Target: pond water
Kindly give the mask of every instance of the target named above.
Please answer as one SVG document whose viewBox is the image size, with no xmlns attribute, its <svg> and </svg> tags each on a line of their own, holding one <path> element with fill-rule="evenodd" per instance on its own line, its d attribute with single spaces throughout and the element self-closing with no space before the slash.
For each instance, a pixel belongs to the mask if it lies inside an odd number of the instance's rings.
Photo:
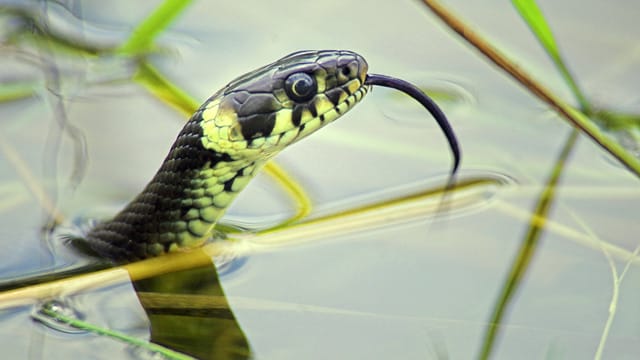
<svg viewBox="0 0 640 360">
<path fill-rule="evenodd" d="M 398 76 L 433 92 L 457 132 L 464 154 L 458 181 L 479 181 L 449 196 L 467 200 L 440 208 L 439 215 L 407 212 L 402 222 L 378 212 L 378 224 L 335 233 L 321 227 L 268 250 L 252 253 L 221 267 L 219 281 L 212 266 L 132 283 L 125 276 L 116 283 L 89 289 L 62 299 L 86 321 L 140 338 L 153 340 L 201 358 L 298 359 L 437 359 L 478 357 L 490 328 L 489 323 L 522 244 L 532 230 L 532 216 L 572 130 L 564 121 L 447 30 L 420 2 L 317 1 L 194 2 L 158 40 L 161 49 L 149 59 L 175 85 L 203 101 L 233 78 L 299 49 L 352 49 L 366 57 L 371 72 Z M 158 5 L 122 1 L 100 2 L 34 3 L 3 1 L 1 11 L 3 52 L 0 76 L 5 92 L 25 93 L 0 105 L 0 275 L 5 280 L 86 262 L 51 244 L 45 230 L 50 217 L 42 206 L 49 200 L 68 219 L 109 217 L 139 192 L 159 166 L 185 118 L 130 79 L 135 70 L 133 61 L 112 56 L 83 56 L 39 40 L 34 21 L 68 43 L 99 47 L 117 46 Z M 579 136 L 565 165 L 532 258 L 499 326 L 491 358 L 506 359 L 580 359 L 596 357 L 601 347 L 603 358 L 632 359 L 640 352 L 640 324 L 637 219 L 640 209 L 638 180 L 589 139 Z M 444 186 L 451 162 L 447 144 L 436 125 L 418 105 L 391 91 L 378 88 L 341 120 L 278 155 L 277 162 L 301 184 L 314 203 L 313 217 L 323 216 Z M 635 3 L 623 2 L 539 1 L 574 73 L 595 105 L 615 111 L 639 113 L 640 54 Z M 111 338 L 60 331 L 32 321 L 33 306 L 9 307 L 0 300 L 0 345 L 9 358 L 151 358 L 149 354 Z M 448 0 L 450 6 L 560 96 L 570 101 L 571 94 L 525 25 L 508 2 Z M 225 222 L 259 230 L 293 215 L 292 203 L 272 179 L 261 173 L 229 209 Z M 230 311 L 195 312 L 192 299 L 222 298 Z M 150 302 L 165 299 L 157 294 L 175 294 L 170 303 L 185 296 L 187 313 L 172 312 Z M 427 197 L 417 207 L 438 204 L 440 195 Z M 243 241 L 260 243 L 261 236 L 247 236 Z"/>
</svg>

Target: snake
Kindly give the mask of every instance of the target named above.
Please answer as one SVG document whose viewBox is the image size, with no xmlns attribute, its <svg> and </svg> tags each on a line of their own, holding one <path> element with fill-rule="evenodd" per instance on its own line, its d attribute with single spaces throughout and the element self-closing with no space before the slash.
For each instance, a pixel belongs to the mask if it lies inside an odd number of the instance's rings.
<svg viewBox="0 0 640 360">
<path fill-rule="evenodd" d="M 205 101 L 193 114 L 181 130 L 156 174 L 139 194 L 111 219 L 98 223 L 85 234 L 84 240 L 92 252 L 101 257 L 116 262 L 130 262 L 178 251 L 184 251 L 201 246 L 210 236 L 216 224 L 236 197 L 268 161 L 288 146 L 301 140 L 342 116 L 362 100 L 375 85 L 393 88 L 406 93 L 421 103 L 434 116 L 448 140 L 454 159 L 452 174 L 457 170 L 461 155 L 457 139 L 445 115 L 435 103 L 417 87 L 403 80 L 388 76 L 368 73 L 368 63 L 360 54 L 347 50 L 307 50 L 292 53 L 276 61 L 236 78 Z"/>
</svg>

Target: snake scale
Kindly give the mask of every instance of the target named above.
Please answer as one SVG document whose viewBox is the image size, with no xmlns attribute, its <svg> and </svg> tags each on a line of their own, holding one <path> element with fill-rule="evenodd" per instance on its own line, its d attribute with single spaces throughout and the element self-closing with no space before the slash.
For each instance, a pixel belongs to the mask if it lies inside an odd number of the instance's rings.
<svg viewBox="0 0 640 360">
<path fill-rule="evenodd" d="M 407 93 L 423 104 L 435 117 L 447 137 L 454 155 L 454 172 L 458 166 L 460 153 L 455 135 L 439 108 L 416 87 L 402 80 L 380 75 L 368 74 L 368 65 L 363 57 L 351 51 L 340 50 L 299 51 L 235 79 L 204 102 L 181 130 L 158 171 L 141 193 L 112 219 L 99 223 L 85 235 L 85 240 L 89 247 L 100 256 L 118 262 L 132 261 L 199 246 L 209 237 L 216 223 L 236 196 L 256 174 L 266 162 L 287 146 L 302 139 L 343 115 L 363 98 L 373 85 L 392 87 Z"/>
</svg>

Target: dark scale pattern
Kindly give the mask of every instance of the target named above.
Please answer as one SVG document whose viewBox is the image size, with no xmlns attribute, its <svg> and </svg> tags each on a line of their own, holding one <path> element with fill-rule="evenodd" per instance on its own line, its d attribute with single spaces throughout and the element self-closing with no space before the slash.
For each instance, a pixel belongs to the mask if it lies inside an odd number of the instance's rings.
<svg viewBox="0 0 640 360">
<path fill-rule="evenodd" d="M 338 105 L 340 102 L 340 97 L 341 95 L 346 97 L 347 95 L 345 91 L 344 91 L 340 88 L 333 88 L 335 89 L 328 90 L 325 94 L 330 101 L 335 105 Z"/>
<path fill-rule="evenodd" d="M 242 135 L 246 139 L 252 139 L 270 135 L 275 125 L 276 113 L 282 109 L 282 105 L 273 94 L 265 93 L 254 94 L 250 97 L 246 98 L 246 92 L 235 93 L 230 96 L 232 100 L 236 105 L 236 112 L 238 117 L 238 121 L 241 126 Z"/>
<path fill-rule="evenodd" d="M 300 125 L 301 121 L 302 113 L 305 108 L 305 106 L 301 104 L 296 104 L 293 109 L 292 114 L 292 124 L 296 127 Z"/>
<path fill-rule="evenodd" d="M 149 246 L 155 244 L 161 244 L 164 251 L 168 250 L 172 242 L 176 241 L 176 234 L 186 230 L 186 225 L 183 220 L 191 208 L 184 200 L 187 194 L 196 183 L 195 178 L 203 167 L 209 162 L 213 167 L 218 161 L 231 161 L 225 154 L 217 154 L 203 148 L 201 143 L 202 129 L 200 125 L 201 111 L 197 111 L 183 128 L 158 172 L 141 193 L 111 220 L 99 224 L 86 235 L 89 246 L 100 255 L 118 262 L 136 260 L 156 255 Z"/>
</svg>

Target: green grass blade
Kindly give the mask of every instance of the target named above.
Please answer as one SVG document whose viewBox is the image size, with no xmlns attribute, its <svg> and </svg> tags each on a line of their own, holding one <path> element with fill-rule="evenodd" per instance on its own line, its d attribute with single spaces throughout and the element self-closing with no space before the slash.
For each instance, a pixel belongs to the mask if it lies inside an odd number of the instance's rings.
<svg viewBox="0 0 640 360">
<path fill-rule="evenodd" d="M 56 307 L 51 305 L 51 304 L 45 304 L 40 310 L 40 314 L 62 323 L 66 324 L 74 328 L 94 333 L 98 335 L 110 337 L 122 341 L 126 343 L 146 349 L 154 353 L 160 354 L 168 359 L 177 360 L 193 360 L 193 357 L 186 355 L 147 341 L 139 339 L 111 330 L 102 328 L 92 324 L 64 314 L 56 310 Z"/>
<path fill-rule="evenodd" d="M 580 105 L 582 112 L 590 115 L 592 107 L 577 84 L 574 78 L 571 74 L 562 57 L 550 27 L 535 0 L 512 0 L 513 5 L 529 27 L 555 65 L 565 81 L 572 91 Z"/>
<path fill-rule="evenodd" d="M 32 97 L 36 95 L 39 84 L 25 81 L 26 82 L 12 82 L 14 83 L 6 82 L 0 84 L 0 103 L 5 102 L 9 102 L 13 101 L 27 98 Z"/>
<path fill-rule="evenodd" d="M 165 0 L 161 5 L 156 8 L 154 12 L 149 15 L 144 21 L 135 28 L 129 38 L 117 51 L 122 54 L 133 55 L 145 52 L 152 48 L 155 37 L 167 27 L 191 2 L 191 0 Z"/>
</svg>

